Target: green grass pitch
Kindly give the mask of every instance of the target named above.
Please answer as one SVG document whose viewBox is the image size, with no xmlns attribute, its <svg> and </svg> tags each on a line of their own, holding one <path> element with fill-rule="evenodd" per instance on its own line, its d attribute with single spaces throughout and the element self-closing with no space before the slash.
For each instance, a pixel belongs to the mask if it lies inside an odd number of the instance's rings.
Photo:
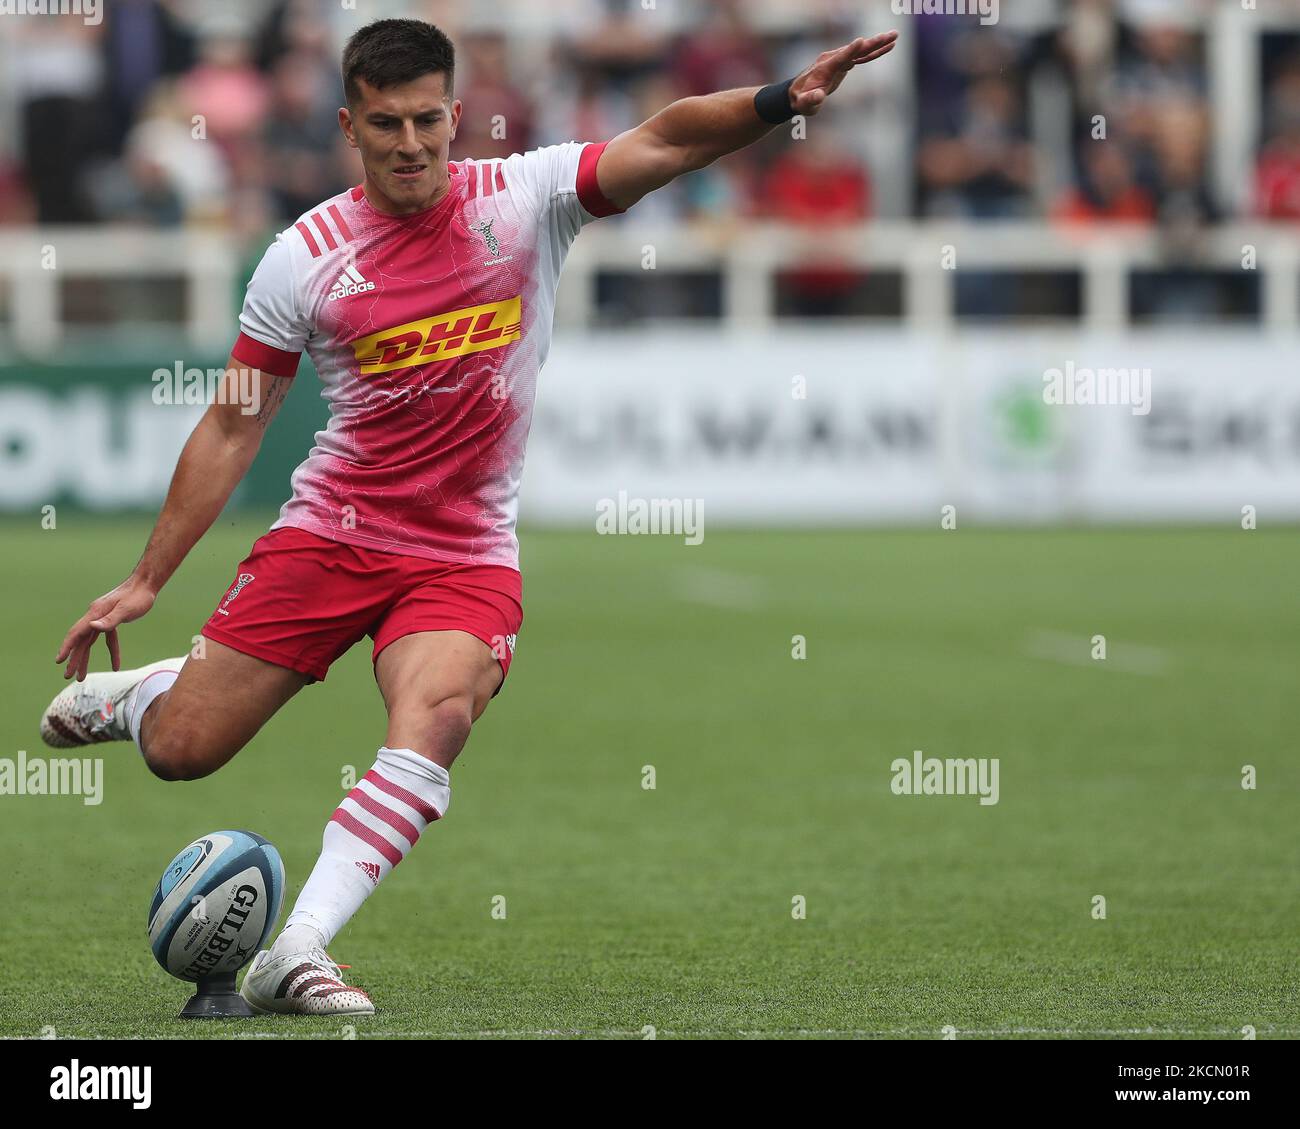
<svg viewBox="0 0 1300 1129">
<path fill-rule="evenodd" d="M 1300 605 L 1295 593 L 1300 530 L 1212 530 L 711 532 L 697 548 L 672 538 L 524 531 L 525 615 L 514 670 L 455 768 L 452 808 L 330 947 L 381 1010 L 354 1025 L 356 1035 L 585 1037 L 832 1036 L 941 1038 L 1106 1036 L 1293 1037 L 1300 1033 L 1297 997 Z M 130 745 L 106 745 L 104 798 L 1 796 L 0 1035 L 150 1037 L 346 1035 L 339 1019 L 186 1024 L 173 1018 L 188 993 L 153 964 L 144 931 L 152 885 L 172 854 L 196 835 L 231 825 L 265 833 L 286 859 L 289 904 L 307 875 L 348 765 L 365 772 L 385 731 L 365 645 L 291 703 L 233 763 L 206 781 L 170 785 L 151 778 Z M 60 514 L 57 531 L 16 519 L 1 525 L 0 583 L 6 593 L 0 757 L 42 753 L 36 721 L 61 682 L 52 659 L 67 623 L 131 568 L 148 523 Z M 185 651 L 266 517 L 238 515 L 207 536 L 147 619 L 123 632 L 128 666 Z M 1000 800 L 892 794 L 890 762 L 918 748 L 930 756 L 1000 758 Z M 1096 634 L 1107 637 L 1107 659 L 1089 658 Z M 792 659 L 792 636 L 807 638 L 807 658 Z M 1257 788 L 1242 788 L 1243 765 L 1256 766 Z"/>
</svg>

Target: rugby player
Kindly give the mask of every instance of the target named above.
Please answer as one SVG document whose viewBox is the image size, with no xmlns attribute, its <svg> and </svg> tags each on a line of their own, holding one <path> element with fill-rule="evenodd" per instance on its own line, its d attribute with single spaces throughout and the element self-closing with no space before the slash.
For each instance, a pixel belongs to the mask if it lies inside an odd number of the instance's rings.
<svg viewBox="0 0 1300 1129">
<path fill-rule="evenodd" d="M 626 210 L 647 194 L 757 140 L 796 115 L 815 115 L 854 67 L 891 52 L 897 32 L 857 39 L 820 57 L 789 82 L 682 99 L 607 143 L 569 142 L 495 160 L 448 161 L 463 107 L 454 96 L 454 46 L 438 28 L 419 20 L 374 21 L 354 34 L 343 53 L 341 129 L 365 167 L 363 184 L 319 204 L 276 237 L 248 285 L 227 379 L 257 370 L 255 411 L 245 412 L 235 396 L 217 396 L 184 447 L 157 523 L 136 569 L 73 624 L 57 653 L 70 684 L 44 711 L 41 736 L 55 748 L 133 739 L 151 771 L 167 781 L 203 778 L 230 760 L 284 704 L 365 636 L 372 638 L 374 673 L 389 721 L 374 764 L 326 824 L 321 854 L 273 946 L 257 955 L 241 986 L 246 1000 L 261 1012 L 370 1015 L 374 1005 L 326 955 L 326 946 L 449 804 L 451 765 L 507 674 L 523 616 L 515 512 L 536 381 L 549 349 L 558 280 L 568 249 L 585 224 Z M 122 671 L 118 630 L 149 612 L 164 585 L 222 510 L 252 462 L 307 351 L 330 403 L 330 421 L 292 477 L 292 495 L 269 531 L 257 539 L 204 628 L 201 654 Z M 87 675 L 92 645 L 103 635 L 114 671 Z"/>
</svg>

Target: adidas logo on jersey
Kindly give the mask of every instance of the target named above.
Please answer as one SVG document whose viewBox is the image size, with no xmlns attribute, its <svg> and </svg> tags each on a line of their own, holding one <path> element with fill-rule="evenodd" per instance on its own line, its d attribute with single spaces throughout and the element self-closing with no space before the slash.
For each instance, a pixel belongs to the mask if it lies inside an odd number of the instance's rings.
<svg viewBox="0 0 1300 1129">
<path fill-rule="evenodd" d="M 339 277 L 328 297 L 328 301 L 332 301 L 363 292 L 376 290 L 376 284 L 365 279 L 363 275 L 353 266 L 349 265 Z"/>
</svg>

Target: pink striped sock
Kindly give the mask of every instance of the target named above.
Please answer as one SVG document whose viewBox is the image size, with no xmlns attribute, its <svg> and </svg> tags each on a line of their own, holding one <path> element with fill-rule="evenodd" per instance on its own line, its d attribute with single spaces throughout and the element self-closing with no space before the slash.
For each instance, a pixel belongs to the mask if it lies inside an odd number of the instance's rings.
<svg viewBox="0 0 1300 1129">
<path fill-rule="evenodd" d="M 384 877 L 406 856 L 428 824 L 445 814 L 451 797 L 447 770 L 411 750 L 380 747 L 376 763 L 342 801 L 326 826 L 321 854 L 285 924 L 285 931 L 306 925 L 320 933 L 328 945 Z"/>
</svg>

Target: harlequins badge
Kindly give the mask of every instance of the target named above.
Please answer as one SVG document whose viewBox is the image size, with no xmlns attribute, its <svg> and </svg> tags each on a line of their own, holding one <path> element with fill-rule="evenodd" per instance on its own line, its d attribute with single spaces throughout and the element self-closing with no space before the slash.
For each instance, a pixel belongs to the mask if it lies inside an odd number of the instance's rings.
<svg viewBox="0 0 1300 1129">
<path fill-rule="evenodd" d="M 490 253 L 496 258 L 500 256 L 500 242 L 491 230 L 494 218 L 487 218 L 471 226 L 471 230 L 481 234 Z"/>
</svg>

